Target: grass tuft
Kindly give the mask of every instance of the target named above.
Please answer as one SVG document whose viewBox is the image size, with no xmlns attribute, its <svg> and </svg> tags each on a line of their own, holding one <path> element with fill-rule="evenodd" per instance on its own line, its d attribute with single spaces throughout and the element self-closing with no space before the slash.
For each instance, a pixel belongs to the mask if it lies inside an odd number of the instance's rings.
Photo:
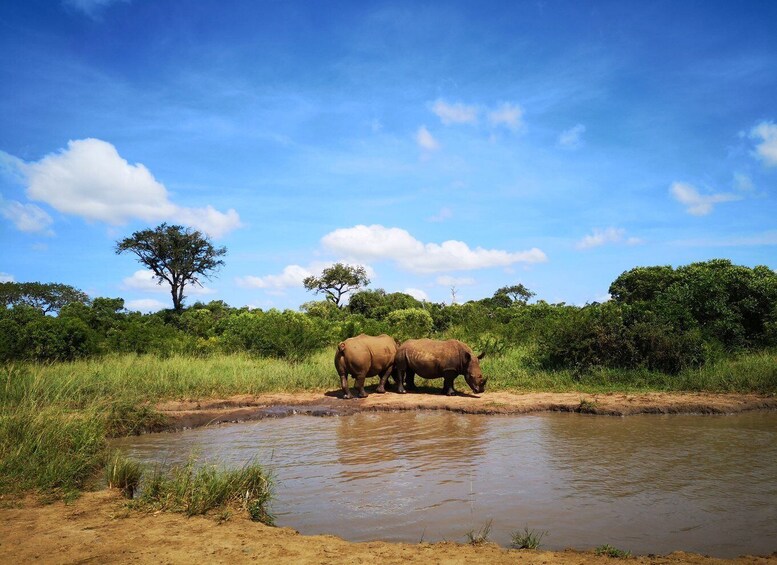
<svg viewBox="0 0 777 565">
<path fill-rule="evenodd" d="M 511 547 L 515 549 L 539 549 L 542 538 L 547 535 L 547 531 L 539 531 L 531 530 L 526 526 L 523 531 L 524 532 L 517 531 L 512 534 L 511 539 Z"/>
<path fill-rule="evenodd" d="M 189 516 L 202 515 L 214 510 L 220 510 L 222 516 L 225 509 L 231 507 L 237 507 L 248 512 L 251 519 L 269 525 L 273 525 L 274 519 L 267 507 L 272 495 L 272 482 L 269 476 L 260 465 L 251 462 L 238 469 L 225 469 L 213 464 L 198 465 L 193 456 L 185 465 L 174 467 L 166 472 L 157 467 L 150 476 L 141 483 L 141 494 L 138 501 L 140 505 L 148 505 L 163 510 L 183 513 Z"/>
<path fill-rule="evenodd" d="M 471 530 L 465 534 L 469 544 L 474 545 L 480 545 L 484 544 L 488 542 L 493 520 L 489 519 L 478 531 Z"/>
<path fill-rule="evenodd" d="M 595 549 L 595 554 L 598 555 L 605 556 L 613 558 L 625 559 L 631 557 L 631 553 L 632 552 L 618 549 L 608 544 L 603 545 L 599 546 Z"/>
</svg>

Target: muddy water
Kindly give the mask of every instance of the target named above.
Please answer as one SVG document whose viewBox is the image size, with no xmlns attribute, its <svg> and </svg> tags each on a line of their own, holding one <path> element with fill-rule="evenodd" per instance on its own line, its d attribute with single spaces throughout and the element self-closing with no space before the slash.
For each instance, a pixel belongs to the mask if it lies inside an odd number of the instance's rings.
<svg viewBox="0 0 777 565">
<path fill-rule="evenodd" d="M 541 544 L 545 549 L 588 548 L 606 544 L 641 554 L 686 550 L 724 557 L 777 551 L 777 413 L 762 412 L 728 416 L 634 416 L 623 418 L 567 414 L 507 416 L 464 415 L 444 412 L 409 412 L 401 413 L 369 413 L 332 417 L 296 416 L 168 434 L 155 434 L 119 440 L 118 447 L 144 461 L 184 462 L 194 449 L 201 456 L 237 466 L 255 457 L 278 477 L 273 509 L 279 525 L 290 526 L 305 534 L 331 533 L 353 541 L 381 539 L 410 542 L 447 540 L 465 542 L 467 532 L 476 532 L 491 520 L 489 539 L 506 546 L 516 530 L 548 531 Z"/>
</svg>

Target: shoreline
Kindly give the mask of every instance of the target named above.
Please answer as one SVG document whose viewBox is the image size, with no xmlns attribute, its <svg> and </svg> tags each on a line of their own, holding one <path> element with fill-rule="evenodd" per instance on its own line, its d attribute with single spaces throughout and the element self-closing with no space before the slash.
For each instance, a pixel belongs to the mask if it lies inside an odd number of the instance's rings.
<svg viewBox="0 0 777 565">
<path fill-rule="evenodd" d="M 321 392 L 271 393 L 260 395 L 239 395 L 223 398 L 171 401 L 159 403 L 153 407 L 164 417 L 165 422 L 148 431 L 176 431 L 204 426 L 302 414 L 317 416 L 344 416 L 361 412 L 383 412 L 417 410 L 445 410 L 469 414 L 502 415 L 513 415 L 552 411 L 584 413 L 611 416 L 628 416 L 640 414 L 694 414 L 719 415 L 761 410 L 777 410 L 777 396 L 750 394 L 677 393 L 672 392 L 620 393 L 584 393 L 570 392 L 558 393 L 538 392 L 520 393 L 497 391 L 477 395 L 460 393 L 452 397 L 444 396 L 436 388 L 402 395 L 396 393 L 372 394 L 363 399 L 341 399 L 339 391 Z"/>
<path fill-rule="evenodd" d="M 84 493 L 70 505 L 60 501 L 46 505 L 28 498 L 13 505 L 9 500 L 0 509 L 0 551 L 8 562 L 71 563 L 188 563 L 194 560 L 210 563 L 320 563 L 325 564 L 394 563 L 453 563 L 477 565 L 525 564 L 600 565 L 613 563 L 613 557 L 597 555 L 594 549 L 553 551 L 508 549 L 489 542 L 475 545 L 448 541 L 435 543 L 350 542 L 332 535 L 304 536 L 289 527 L 273 527 L 250 521 L 246 516 L 235 514 L 228 521 L 220 522 L 213 516 L 188 517 L 170 512 L 146 512 L 128 509 L 127 502 L 115 489 Z M 631 563 L 658 565 L 692 564 L 701 565 L 771 565 L 777 563 L 777 552 L 767 556 L 743 556 L 727 559 L 680 551 L 664 555 L 637 555 L 626 558 Z"/>
</svg>

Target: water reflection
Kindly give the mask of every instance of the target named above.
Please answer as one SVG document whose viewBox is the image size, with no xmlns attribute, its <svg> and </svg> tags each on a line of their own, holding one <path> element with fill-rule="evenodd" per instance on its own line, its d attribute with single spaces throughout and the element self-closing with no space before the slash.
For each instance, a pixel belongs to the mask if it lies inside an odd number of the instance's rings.
<svg viewBox="0 0 777 565">
<path fill-rule="evenodd" d="M 757 413 L 734 416 L 636 416 L 620 418 L 565 414 L 513 416 L 477 416 L 443 412 L 407 412 L 403 413 L 364 413 L 346 417 L 322 418 L 299 416 L 189 431 L 178 434 L 157 434 L 119 440 L 116 446 L 145 461 L 183 462 L 193 449 L 236 466 L 256 457 L 279 477 L 274 508 L 280 525 L 289 525 L 306 534 L 333 533 L 355 541 L 378 539 L 409 541 L 464 540 L 464 534 L 493 519 L 492 539 L 507 546 L 511 533 L 526 526 L 550 532 L 543 542 L 544 548 L 587 547 L 608 543 L 639 553 L 666 553 L 680 548 L 725 557 L 748 553 L 771 553 L 777 547 L 777 413 Z"/>
</svg>

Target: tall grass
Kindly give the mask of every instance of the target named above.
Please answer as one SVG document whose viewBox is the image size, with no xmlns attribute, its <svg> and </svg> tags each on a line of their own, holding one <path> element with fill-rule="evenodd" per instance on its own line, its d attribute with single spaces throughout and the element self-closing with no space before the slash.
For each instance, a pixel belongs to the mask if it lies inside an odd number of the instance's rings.
<svg viewBox="0 0 777 565">
<path fill-rule="evenodd" d="M 339 389 L 339 382 L 333 366 L 331 350 L 324 350 L 301 362 L 257 358 L 242 354 L 197 357 L 118 354 L 77 361 L 48 364 L 26 363 L 0 365 L 0 493 L 33 489 L 67 493 L 83 489 L 110 457 L 106 445 L 106 437 L 157 429 L 165 424 L 153 405 L 165 399 L 197 399 L 272 392 L 321 391 Z M 489 377 L 488 390 L 609 392 L 614 391 L 699 391 L 777 394 L 777 350 L 750 352 L 715 360 L 697 369 L 687 369 L 674 376 L 642 369 L 624 370 L 594 368 L 584 372 L 542 370 L 537 366 L 533 346 L 512 347 L 483 360 L 483 373 Z"/>
<path fill-rule="evenodd" d="M 98 470 L 104 465 L 108 456 L 104 419 L 92 409 L 76 414 L 57 407 L 43 407 L 32 404 L 26 404 L 14 407 L 4 406 L 0 408 L 0 492 L 17 492 L 30 490 L 43 491 L 68 497 L 85 488 Z"/>
<path fill-rule="evenodd" d="M 164 510 L 183 513 L 189 516 L 205 514 L 212 510 L 227 507 L 238 507 L 246 511 L 253 520 L 272 525 L 274 520 L 267 507 L 272 494 L 272 480 L 262 467 L 255 462 L 250 462 L 238 469 L 226 469 L 213 464 L 198 464 L 193 456 L 185 465 L 166 470 L 157 467 L 149 476 L 142 477 L 138 480 L 140 493 L 139 503 Z"/>
</svg>

